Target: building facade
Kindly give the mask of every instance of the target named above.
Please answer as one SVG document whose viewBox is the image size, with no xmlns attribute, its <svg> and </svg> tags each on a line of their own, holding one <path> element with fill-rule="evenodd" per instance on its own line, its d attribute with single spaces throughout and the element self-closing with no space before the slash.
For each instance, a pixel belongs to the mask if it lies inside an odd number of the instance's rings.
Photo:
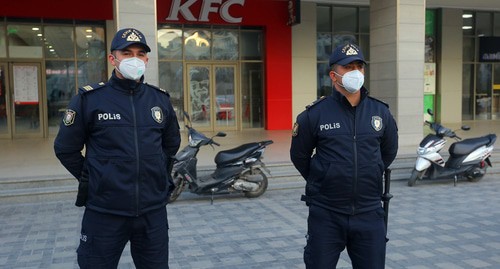
<svg viewBox="0 0 500 269">
<path fill-rule="evenodd" d="M 263 128 L 269 130 L 290 130 L 296 115 L 319 96 L 331 93 L 331 83 L 328 77 L 328 55 L 335 46 L 348 40 L 361 46 L 368 62 L 366 85 L 371 95 L 388 103 L 398 123 L 402 145 L 414 145 L 423 137 L 422 124 L 425 108 L 435 109 L 437 120 L 446 123 L 457 123 L 467 120 L 496 120 L 500 115 L 500 44 L 500 5 L 494 1 L 477 1 L 466 6 L 464 1 L 368 1 L 200 0 L 146 0 L 140 1 L 108 0 L 104 1 L 92 0 L 83 3 L 63 2 L 54 6 L 49 0 L 39 1 L 29 0 L 30 9 L 26 10 L 13 1 L 6 3 L 0 12 L 0 138 L 47 137 L 56 134 L 62 112 L 77 88 L 90 83 L 107 80 L 112 70 L 106 60 L 111 40 L 117 29 L 135 27 L 144 33 L 152 50 L 146 73 L 146 82 L 162 87 L 169 92 L 180 119 L 183 111 L 190 113 L 196 127 L 206 131 L 225 130 L 243 131 L 250 128 Z"/>
</svg>

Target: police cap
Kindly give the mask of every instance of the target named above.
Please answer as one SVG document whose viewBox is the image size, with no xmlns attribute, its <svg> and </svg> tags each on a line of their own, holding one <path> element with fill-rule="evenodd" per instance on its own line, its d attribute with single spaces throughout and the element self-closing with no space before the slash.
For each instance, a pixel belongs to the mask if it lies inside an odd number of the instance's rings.
<svg viewBox="0 0 500 269">
<path fill-rule="evenodd" d="M 147 53 L 151 51 L 150 46 L 147 45 L 145 37 L 139 30 L 132 28 L 126 28 L 118 31 L 115 35 L 111 43 L 111 51 L 118 50 L 122 50 L 131 45 L 136 44 L 143 46 Z"/>
<path fill-rule="evenodd" d="M 329 60 L 329 64 L 330 66 L 334 64 L 342 65 L 346 65 L 354 61 L 360 61 L 366 64 L 362 52 L 357 45 L 350 43 L 346 44 L 344 44 L 337 47 L 335 49 L 331 55 Z"/>
</svg>

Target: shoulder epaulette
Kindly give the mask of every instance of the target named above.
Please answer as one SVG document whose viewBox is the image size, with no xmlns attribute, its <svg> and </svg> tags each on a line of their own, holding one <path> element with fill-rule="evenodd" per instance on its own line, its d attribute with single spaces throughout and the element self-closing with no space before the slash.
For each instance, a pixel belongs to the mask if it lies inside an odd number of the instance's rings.
<svg viewBox="0 0 500 269">
<path fill-rule="evenodd" d="M 368 95 L 369 98 L 373 100 L 377 101 L 383 104 L 388 108 L 389 108 L 389 105 L 385 102 L 383 101 Z"/>
<path fill-rule="evenodd" d="M 99 82 L 99 83 L 87 85 L 79 88 L 81 93 L 89 92 L 94 90 L 97 89 L 101 88 L 106 85 L 105 84 L 104 82 Z"/>
<path fill-rule="evenodd" d="M 326 99 L 326 96 L 321 96 L 320 98 L 314 101 L 305 107 L 307 109 L 309 109 L 322 101 Z"/>
<path fill-rule="evenodd" d="M 149 85 L 147 86 L 151 87 L 162 92 L 168 94 L 166 95 L 170 96 L 168 92 L 167 91 L 167 90 L 161 88 L 147 83 L 144 84 Z"/>
</svg>

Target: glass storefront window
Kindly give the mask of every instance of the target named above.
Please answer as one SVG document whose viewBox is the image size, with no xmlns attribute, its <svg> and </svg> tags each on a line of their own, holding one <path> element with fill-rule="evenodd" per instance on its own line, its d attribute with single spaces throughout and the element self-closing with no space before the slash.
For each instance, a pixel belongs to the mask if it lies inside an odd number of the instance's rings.
<svg viewBox="0 0 500 269">
<path fill-rule="evenodd" d="M 481 12 L 477 12 L 476 15 L 476 34 L 478 35 L 487 36 L 491 36 L 493 31 L 492 30 L 492 24 L 491 26 L 492 18 L 492 13 Z"/>
<path fill-rule="evenodd" d="M 317 66 L 317 78 L 318 90 L 317 95 L 318 97 L 331 95 L 333 89 L 332 86 L 332 81 L 330 77 L 329 78 L 329 73 L 331 69 L 328 63 L 318 63 Z"/>
<path fill-rule="evenodd" d="M 263 63 L 241 63 L 241 100 L 242 122 L 242 128 L 264 128 L 264 98 Z"/>
<path fill-rule="evenodd" d="M 332 30 L 331 10 L 331 6 L 317 6 L 316 11 L 317 9 L 317 32 L 331 32 Z"/>
<path fill-rule="evenodd" d="M 263 58 L 262 56 L 263 48 L 262 50 L 263 44 L 263 37 L 261 31 L 240 31 L 240 42 L 241 60 L 260 60 Z"/>
<path fill-rule="evenodd" d="M 477 68 L 476 73 L 476 112 L 475 110 L 476 119 L 489 119 L 491 114 L 491 100 L 492 78 L 492 64 L 477 64 L 476 67 Z"/>
<path fill-rule="evenodd" d="M 44 26 L 44 33 L 45 37 L 44 42 L 45 58 L 74 58 L 74 38 L 73 31 L 74 27 L 70 26 Z"/>
<path fill-rule="evenodd" d="M 158 56 L 160 59 L 173 60 L 182 60 L 182 49 L 183 45 L 182 34 L 182 30 L 178 29 L 171 29 L 168 28 L 164 29 L 158 29 Z"/>
<path fill-rule="evenodd" d="M 354 33 L 358 32 L 358 24 L 357 7 L 333 7 L 332 11 L 333 15 L 333 33 L 342 33 L 347 32 Z"/>
<path fill-rule="evenodd" d="M 90 84 L 107 81 L 106 62 L 101 60 L 88 60 L 90 61 L 82 60 L 77 61 L 77 77 L 78 87 L 81 87 Z"/>
<path fill-rule="evenodd" d="M 8 47 L 9 57 L 16 58 L 43 58 L 43 37 L 42 30 L 40 25 L 32 25 L 12 24 L 8 24 L 7 27 Z"/>
<path fill-rule="evenodd" d="M 462 120 L 473 120 L 473 113 L 474 109 L 472 100 L 474 96 L 474 64 L 463 64 L 462 89 Z"/>
<path fill-rule="evenodd" d="M 185 33 L 184 45 L 185 51 L 185 60 L 207 60 L 211 59 L 211 49 L 212 41 L 210 31 L 206 30 L 196 29 L 194 30 L 186 30 Z"/>
<path fill-rule="evenodd" d="M 46 61 L 46 88 L 47 94 L 48 114 L 49 126 L 58 126 L 60 122 L 61 117 L 71 98 L 75 93 L 75 84 L 74 61 Z"/>
<path fill-rule="evenodd" d="M 105 59 L 107 54 L 106 48 L 105 37 L 105 31 L 103 27 L 99 26 L 83 26 L 75 28 L 76 44 L 76 50 L 77 58 L 82 59 Z"/>
<path fill-rule="evenodd" d="M 218 30 L 213 32 L 213 60 L 238 60 L 239 56 L 238 51 L 239 51 L 238 40 L 238 35 L 236 31 Z"/>
<path fill-rule="evenodd" d="M 496 36 L 500 36 L 500 13 L 494 13 L 494 30 L 493 35 Z"/>
<path fill-rule="evenodd" d="M 466 62 L 474 62 L 475 50 L 475 39 L 472 37 L 464 37 L 463 40 L 463 61 Z"/>
<path fill-rule="evenodd" d="M 6 49 L 6 44 L 5 31 L 3 25 L 4 24 L 0 24 L 0 57 L 2 57 L 2 58 L 7 56 Z"/>
<path fill-rule="evenodd" d="M 462 27 L 464 36 L 473 36 L 475 33 L 474 12 L 470 11 L 464 11 L 462 15 L 463 21 L 463 25 Z"/>
<path fill-rule="evenodd" d="M 183 79 L 183 66 L 182 62 L 159 62 L 159 86 L 167 91 L 170 95 L 170 99 L 175 110 L 179 121 L 183 121 L 184 102 Z"/>
<path fill-rule="evenodd" d="M 322 61 L 328 61 L 331 53 L 333 49 L 332 46 L 332 35 L 329 33 L 318 33 L 317 36 L 316 47 L 317 45 L 317 60 Z"/>
<path fill-rule="evenodd" d="M 494 64 L 493 67 L 493 82 L 492 113 L 492 119 L 500 119 L 500 64 Z"/>
<path fill-rule="evenodd" d="M 370 16 L 369 12 L 369 8 L 359 8 L 359 32 L 362 33 L 369 33 L 370 31 L 370 24 L 369 20 Z"/>
</svg>

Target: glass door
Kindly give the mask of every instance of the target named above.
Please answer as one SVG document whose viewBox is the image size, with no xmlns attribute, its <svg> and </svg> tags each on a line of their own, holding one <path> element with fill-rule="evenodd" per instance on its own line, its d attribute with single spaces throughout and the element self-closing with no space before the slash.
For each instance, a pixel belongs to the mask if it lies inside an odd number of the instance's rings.
<svg viewBox="0 0 500 269">
<path fill-rule="evenodd" d="M 202 130 L 216 131 L 221 130 L 236 130 L 238 116 L 236 99 L 236 65 L 228 65 L 208 64 L 204 65 L 196 64 L 187 64 L 187 80 L 186 78 L 188 92 L 186 97 L 188 112 L 190 114 L 193 126 Z"/>
<path fill-rule="evenodd" d="M 11 138 L 10 125 L 10 121 L 8 120 L 9 116 L 9 111 L 8 107 L 9 107 L 8 101 L 9 101 L 7 89 L 8 89 L 8 84 L 7 63 L 0 63 L 0 138 Z"/>
<path fill-rule="evenodd" d="M 11 83 L 10 83 L 12 91 L 11 95 L 12 105 L 12 118 L 11 116 L 12 123 L 13 137 L 42 137 L 43 135 L 42 115 L 41 96 L 41 65 L 38 63 L 12 63 L 9 68 L 11 79 Z"/>
</svg>

